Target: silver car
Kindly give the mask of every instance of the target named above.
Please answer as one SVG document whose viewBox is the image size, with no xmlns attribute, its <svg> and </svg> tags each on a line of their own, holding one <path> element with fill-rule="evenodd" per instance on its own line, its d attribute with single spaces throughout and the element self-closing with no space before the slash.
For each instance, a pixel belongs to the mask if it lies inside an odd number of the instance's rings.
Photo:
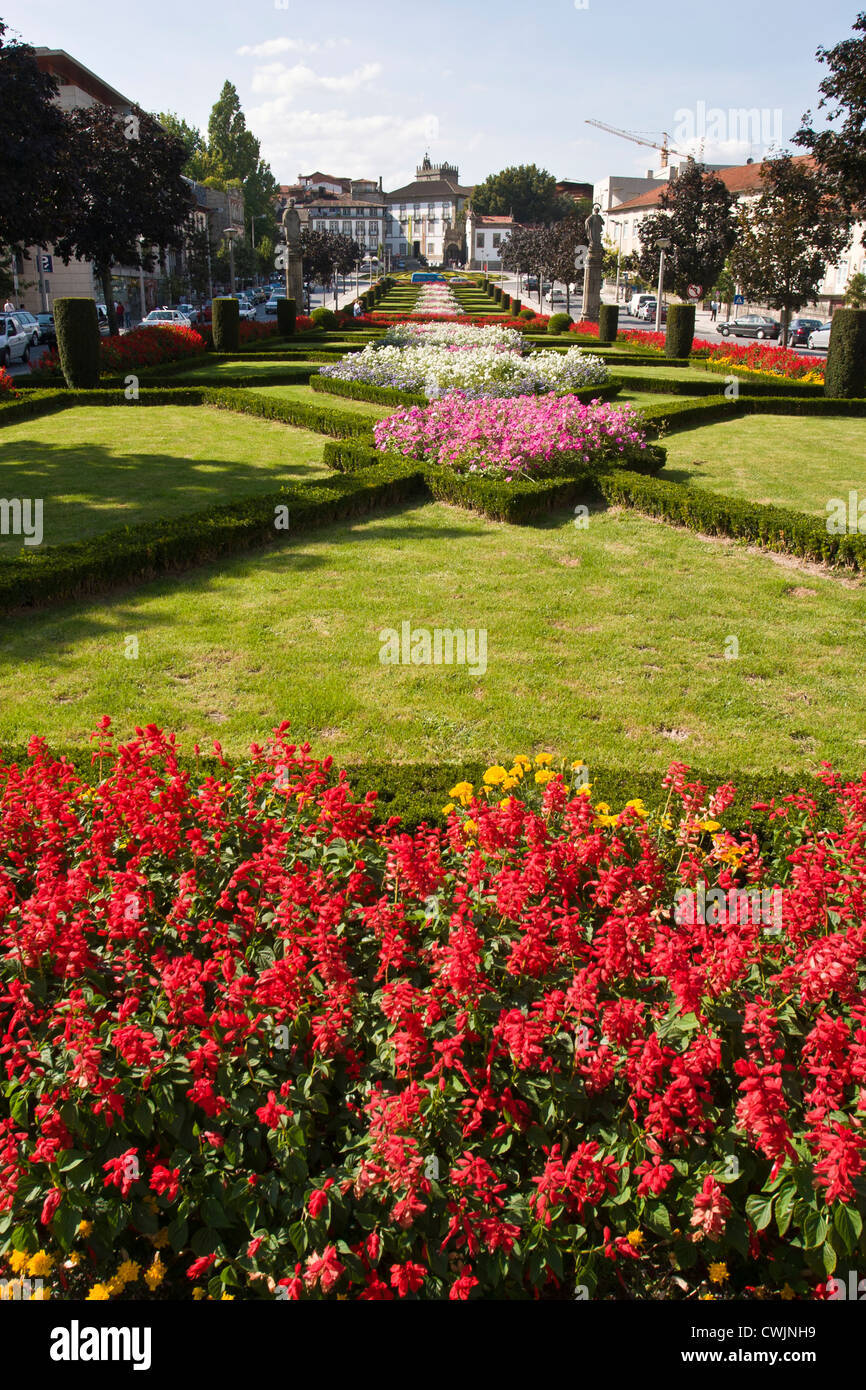
<svg viewBox="0 0 866 1390">
<path fill-rule="evenodd" d="M 30 333 L 23 328 L 15 315 L 9 314 L 0 314 L 0 367 L 6 368 L 15 361 L 29 362 L 31 345 Z"/>
<path fill-rule="evenodd" d="M 829 344 L 832 321 L 828 321 L 819 328 L 810 332 L 807 340 L 808 348 L 813 349 L 829 349 Z"/>
</svg>

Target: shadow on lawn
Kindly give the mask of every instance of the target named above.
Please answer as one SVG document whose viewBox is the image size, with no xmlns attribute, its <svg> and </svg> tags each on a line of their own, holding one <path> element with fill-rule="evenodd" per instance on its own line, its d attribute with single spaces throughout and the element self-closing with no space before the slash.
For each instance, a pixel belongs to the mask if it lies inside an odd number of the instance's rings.
<svg viewBox="0 0 866 1390">
<path fill-rule="evenodd" d="M 77 542 L 116 527 L 167 518 L 254 493 L 277 491 L 283 483 L 311 478 L 311 468 L 321 471 L 321 444 L 318 439 L 302 442 L 303 452 L 312 453 L 318 443 L 319 457 L 285 461 L 278 468 L 254 467 L 240 459 L 185 458 L 170 454 L 125 452 L 123 431 L 118 432 L 117 449 L 88 442 L 63 446 L 31 440 L 0 444 L 0 492 L 4 498 L 43 498 L 43 546 Z M 24 549 L 21 536 L 0 536 L 0 555 L 13 555 Z M 81 497 L 83 491 L 91 495 L 91 500 Z"/>
</svg>

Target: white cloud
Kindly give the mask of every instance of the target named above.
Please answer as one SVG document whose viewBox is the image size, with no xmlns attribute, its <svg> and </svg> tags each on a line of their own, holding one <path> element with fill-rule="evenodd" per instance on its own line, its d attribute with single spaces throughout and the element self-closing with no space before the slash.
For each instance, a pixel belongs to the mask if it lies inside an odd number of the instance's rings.
<svg viewBox="0 0 866 1390">
<path fill-rule="evenodd" d="M 319 110 L 294 110 L 288 97 L 278 97 L 249 110 L 248 123 L 262 141 L 263 156 L 269 161 L 279 182 L 293 182 L 298 174 L 317 168 L 335 175 L 354 177 L 383 177 L 385 189 L 400 187 L 414 179 L 414 169 L 423 156 L 431 116 L 423 111 L 406 117 L 380 109 L 371 114 L 357 115 L 343 109 Z"/>
<path fill-rule="evenodd" d="M 329 38 L 323 42 L 279 37 L 253 45 L 245 45 L 236 50 L 240 56 L 271 57 L 281 53 L 293 52 L 302 53 L 314 53 L 346 46 L 350 41 L 346 38 Z"/>
<path fill-rule="evenodd" d="M 252 78 L 251 88 L 254 93 L 292 99 L 301 90 L 318 88 L 323 91 L 346 93 L 355 92 L 368 85 L 379 77 L 382 71 L 381 65 L 377 63 L 366 63 L 348 73 L 340 75 L 321 75 L 305 64 L 299 63 L 289 67 L 279 61 L 258 66 Z"/>
</svg>

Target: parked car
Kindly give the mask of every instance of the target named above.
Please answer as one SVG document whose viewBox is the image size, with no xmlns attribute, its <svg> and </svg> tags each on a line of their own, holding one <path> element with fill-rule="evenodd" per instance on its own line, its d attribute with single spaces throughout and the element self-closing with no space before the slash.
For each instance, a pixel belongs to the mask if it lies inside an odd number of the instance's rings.
<svg viewBox="0 0 866 1390">
<path fill-rule="evenodd" d="M 31 313 L 22 309 L 17 309 L 14 315 L 17 319 L 21 330 L 29 334 L 30 342 L 32 346 L 38 345 L 39 339 L 39 326 L 37 318 Z"/>
<path fill-rule="evenodd" d="M 626 313 L 632 317 L 642 317 L 639 312 L 642 304 L 650 300 L 656 300 L 655 294 L 644 292 L 634 292 L 631 297 L 626 307 Z"/>
<path fill-rule="evenodd" d="M 56 345 L 56 333 L 53 314 L 47 313 L 40 313 L 36 316 L 39 327 L 39 341 L 44 344 L 52 345 Z"/>
<path fill-rule="evenodd" d="M 751 314 L 739 317 L 718 326 L 718 331 L 721 336 L 726 337 L 730 335 L 763 339 L 777 339 L 782 328 L 779 322 L 768 316 L 756 314 Z"/>
<path fill-rule="evenodd" d="M 178 310 L 165 308 L 159 308 L 151 311 L 142 321 L 140 327 L 176 326 L 191 327 L 190 320 Z"/>
<path fill-rule="evenodd" d="M 266 315 L 273 316 L 277 314 L 277 304 L 278 300 L 287 298 L 284 291 L 273 294 L 270 299 L 266 302 L 264 311 Z"/>
<path fill-rule="evenodd" d="M 828 321 L 820 326 L 809 334 L 807 341 L 809 349 L 829 348 L 830 334 L 832 325 L 832 321 Z"/>
<path fill-rule="evenodd" d="M 0 367 L 7 367 L 16 360 L 25 362 L 29 361 L 31 346 L 31 340 L 30 333 L 21 327 L 17 315 L 3 314 L 0 318 Z"/>
<path fill-rule="evenodd" d="M 237 299 L 239 306 L 239 316 L 241 320 L 254 320 L 256 316 L 256 310 L 253 304 L 242 295 L 226 296 L 227 297 L 233 297 Z"/>
<path fill-rule="evenodd" d="M 201 318 L 201 312 L 199 308 L 189 303 L 179 303 L 177 307 L 179 312 L 189 319 L 191 324 L 199 322 Z"/>
<path fill-rule="evenodd" d="M 556 286 L 546 292 L 544 296 L 545 302 L 551 305 L 558 303 L 566 303 L 566 296 L 565 291 L 561 288 Z"/>
<path fill-rule="evenodd" d="M 657 307 L 657 301 L 654 297 L 649 299 L 644 299 L 637 312 L 636 317 L 644 321 L 651 322 L 655 322 Z M 667 314 L 667 307 L 664 303 L 661 309 L 660 322 L 666 322 Z"/>
<path fill-rule="evenodd" d="M 790 320 L 788 328 L 788 346 L 791 347 L 808 343 L 809 334 L 820 329 L 822 325 L 820 319 L 796 317 Z"/>
</svg>

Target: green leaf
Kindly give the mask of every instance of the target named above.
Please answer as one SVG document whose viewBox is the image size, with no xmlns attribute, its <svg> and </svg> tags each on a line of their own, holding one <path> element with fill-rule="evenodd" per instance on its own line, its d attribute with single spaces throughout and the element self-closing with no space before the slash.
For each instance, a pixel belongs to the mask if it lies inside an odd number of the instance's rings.
<svg viewBox="0 0 866 1390">
<path fill-rule="evenodd" d="M 789 1226 L 796 1194 L 796 1186 L 790 1182 L 779 1190 L 776 1196 L 775 1209 L 776 1222 L 779 1234 L 784 1236 Z"/>
<path fill-rule="evenodd" d="M 807 1214 L 803 1222 L 803 1232 L 805 1248 L 816 1248 L 825 1241 L 828 1229 L 828 1221 L 825 1215 L 812 1208 Z"/>
<path fill-rule="evenodd" d="M 850 1209 L 847 1204 L 841 1203 L 836 1206 L 833 1218 L 834 1227 L 847 1253 L 852 1253 L 862 1231 L 862 1219 L 857 1209 Z"/>
<path fill-rule="evenodd" d="M 772 1195 L 757 1193 L 747 1198 L 746 1205 L 746 1213 L 757 1231 L 765 1230 L 772 1217 L 774 1199 Z"/>
<path fill-rule="evenodd" d="M 227 1228 L 231 1223 L 221 1203 L 214 1197 L 206 1197 L 202 1204 L 202 1215 L 208 1225 L 217 1229 Z"/>
<path fill-rule="evenodd" d="M 184 1248 L 187 1243 L 188 1237 L 188 1224 L 185 1218 L 181 1217 L 177 1217 L 169 1224 L 167 1232 L 169 1243 L 174 1251 L 178 1254 Z"/>
<path fill-rule="evenodd" d="M 836 1268 L 837 1258 L 836 1252 L 830 1242 L 826 1241 L 822 1247 L 822 1259 L 825 1270 L 828 1275 L 832 1274 Z"/>
<path fill-rule="evenodd" d="M 201 1256 L 213 1253 L 217 1250 L 220 1244 L 219 1234 L 216 1230 L 206 1227 L 200 1227 L 193 1234 L 189 1247 L 196 1256 Z"/>
</svg>

